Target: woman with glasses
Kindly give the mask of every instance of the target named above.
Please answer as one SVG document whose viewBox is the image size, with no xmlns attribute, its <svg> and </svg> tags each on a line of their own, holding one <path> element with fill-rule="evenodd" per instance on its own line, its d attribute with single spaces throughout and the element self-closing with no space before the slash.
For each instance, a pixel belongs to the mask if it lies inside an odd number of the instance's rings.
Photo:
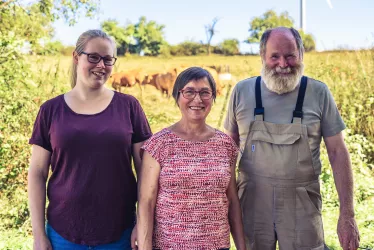
<svg viewBox="0 0 374 250">
<path fill-rule="evenodd" d="M 206 118 L 210 111 L 216 95 L 216 85 L 210 73 L 199 67 L 191 67 L 180 73 L 176 80 L 173 90 L 173 96 L 181 112 L 182 116 L 178 122 L 152 136 L 142 147 L 144 151 L 140 179 L 138 186 L 139 196 L 137 228 L 139 250 L 166 249 L 182 250 L 189 249 L 202 249 L 209 250 L 230 248 L 230 230 L 238 250 L 245 249 L 240 207 L 236 188 L 235 173 L 235 165 L 238 149 L 234 141 L 224 133 L 206 124 Z"/>
<path fill-rule="evenodd" d="M 101 30 L 90 30 L 79 36 L 73 56 L 72 76 L 71 81 L 72 90 L 45 102 L 40 108 L 29 143 L 33 145 L 30 167 L 28 175 L 28 188 L 32 227 L 34 238 L 34 249 L 70 250 L 98 249 L 131 249 L 130 238 L 135 219 L 135 205 L 137 198 L 136 182 L 130 161 L 134 160 L 135 170 L 140 171 L 140 149 L 144 141 L 151 136 L 150 128 L 140 104 L 134 97 L 109 90 L 103 86 L 111 73 L 115 62 L 115 43 Z M 46 191 L 48 196 L 47 224 L 45 229 L 45 215 Z M 50 165 L 52 173 L 46 186 L 49 170 Z"/>
</svg>

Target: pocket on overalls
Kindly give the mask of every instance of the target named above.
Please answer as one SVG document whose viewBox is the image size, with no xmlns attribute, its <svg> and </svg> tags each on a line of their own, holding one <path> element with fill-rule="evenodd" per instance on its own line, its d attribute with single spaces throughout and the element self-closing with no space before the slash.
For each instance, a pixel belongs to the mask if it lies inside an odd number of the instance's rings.
<svg viewBox="0 0 374 250">
<path fill-rule="evenodd" d="M 319 191 L 319 183 L 317 182 L 310 185 L 303 187 L 297 187 L 296 190 L 296 242 L 297 246 L 301 247 L 305 247 L 314 249 L 318 249 L 323 246 L 324 242 L 323 229 L 322 219 L 321 215 L 322 203 L 321 197 Z"/>
<path fill-rule="evenodd" d="M 251 138 L 252 164 L 254 173 L 265 177 L 287 179 L 294 179 L 296 170 L 298 163 L 298 147 L 297 143 L 300 138 L 300 134 L 274 134 L 264 131 L 253 131 Z"/>
</svg>

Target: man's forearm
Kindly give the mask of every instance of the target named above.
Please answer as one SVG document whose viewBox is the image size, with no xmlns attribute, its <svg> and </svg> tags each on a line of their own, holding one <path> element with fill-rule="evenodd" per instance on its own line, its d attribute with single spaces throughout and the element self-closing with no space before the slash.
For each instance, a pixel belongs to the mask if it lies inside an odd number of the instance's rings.
<svg viewBox="0 0 374 250">
<path fill-rule="evenodd" d="M 226 130 L 225 129 L 225 133 L 231 137 L 239 147 L 240 144 L 240 137 L 238 132 L 233 132 Z"/>
<path fill-rule="evenodd" d="M 329 154 L 329 158 L 333 171 L 334 179 L 336 188 L 338 193 L 340 204 L 340 213 L 345 215 L 354 216 L 353 195 L 353 177 L 350 159 L 348 151 L 346 147 L 344 147 L 337 150 L 333 153 Z"/>
</svg>

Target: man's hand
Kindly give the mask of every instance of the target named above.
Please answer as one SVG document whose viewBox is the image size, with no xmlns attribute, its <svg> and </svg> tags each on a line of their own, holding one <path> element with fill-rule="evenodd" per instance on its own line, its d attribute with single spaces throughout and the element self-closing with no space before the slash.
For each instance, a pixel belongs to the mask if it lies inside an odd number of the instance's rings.
<svg viewBox="0 0 374 250">
<path fill-rule="evenodd" d="M 134 249 L 138 249 L 137 244 L 137 225 L 135 225 L 132 231 L 131 238 L 131 248 Z"/>
<path fill-rule="evenodd" d="M 338 222 L 337 231 L 341 247 L 345 250 L 357 250 L 359 246 L 359 244 L 360 238 L 358 229 L 354 217 L 340 214 Z"/>
</svg>

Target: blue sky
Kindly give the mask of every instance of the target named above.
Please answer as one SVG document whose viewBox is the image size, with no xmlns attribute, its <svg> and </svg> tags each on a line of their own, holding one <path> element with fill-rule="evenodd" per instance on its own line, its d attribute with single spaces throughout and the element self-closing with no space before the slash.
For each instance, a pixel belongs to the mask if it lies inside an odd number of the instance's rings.
<svg viewBox="0 0 374 250">
<path fill-rule="evenodd" d="M 273 9 L 278 13 L 287 11 L 293 19 L 297 29 L 300 24 L 300 0 L 262 0 L 258 1 L 252 0 L 191 0 L 185 1 L 169 0 L 101 0 L 100 12 L 94 19 L 80 18 L 75 26 L 71 27 L 59 20 L 54 25 L 55 29 L 55 39 L 62 41 L 65 45 L 74 45 L 79 35 L 87 29 L 100 28 L 100 23 L 110 18 L 115 19 L 121 24 L 136 23 L 140 16 L 146 16 L 148 20 L 153 20 L 166 26 L 164 32 L 166 40 L 171 44 L 176 44 L 186 40 L 206 41 L 204 25 L 209 24 L 216 17 L 220 18 L 216 26 L 218 32 L 213 38 L 212 43 L 216 44 L 227 38 L 236 38 L 243 42 L 248 36 L 249 23 L 254 17 L 261 16 L 266 10 Z M 374 45 L 374 0 L 330 0 L 332 9 L 326 0 L 306 0 L 306 31 L 316 37 L 317 51 L 341 48 L 349 48 L 353 49 L 366 48 Z M 241 43 L 241 51 L 249 51 L 251 46 Z"/>
</svg>

